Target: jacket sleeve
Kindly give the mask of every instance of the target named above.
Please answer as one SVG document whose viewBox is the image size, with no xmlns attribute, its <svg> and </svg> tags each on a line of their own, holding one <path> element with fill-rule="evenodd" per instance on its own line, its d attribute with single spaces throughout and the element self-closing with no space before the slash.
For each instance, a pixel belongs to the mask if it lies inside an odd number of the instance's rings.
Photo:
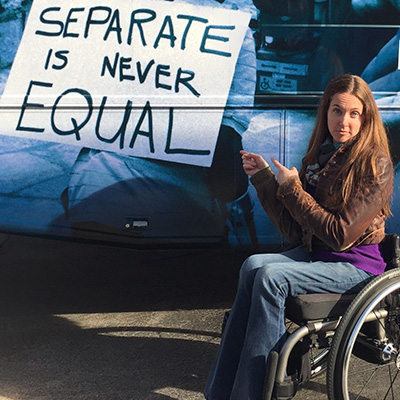
<svg viewBox="0 0 400 400">
<path fill-rule="evenodd" d="M 394 174 L 392 161 L 385 156 L 378 159 L 378 179 L 352 196 L 343 210 L 339 212 L 331 212 L 323 207 L 310 195 L 304 190 L 300 181 L 297 177 L 292 177 L 279 186 L 277 193 L 277 197 L 282 204 L 290 213 L 293 218 L 301 225 L 304 232 L 315 236 L 335 251 L 344 251 L 350 248 L 355 242 L 361 238 L 376 217 L 381 211 L 392 193 Z"/>
<path fill-rule="evenodd" d="M 292 244 L 293 243 L 301 242 L 302 234 L 301 227 L 291 215 L 289 211 L 277 197 L 277 193 L 279 186 L 274 173 L 270 167 L 267 167 L 251 177 L 250 180 L 256 189 L 259 200 L 271 221 L 288 242 Z"/>
</svg>

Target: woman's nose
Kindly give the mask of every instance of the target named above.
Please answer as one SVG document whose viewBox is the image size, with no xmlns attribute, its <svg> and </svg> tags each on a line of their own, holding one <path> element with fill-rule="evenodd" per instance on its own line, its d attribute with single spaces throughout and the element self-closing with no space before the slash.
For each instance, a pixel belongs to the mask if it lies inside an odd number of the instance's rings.
<svg viewBox="0 0 400 400">
<path fill-rule="evenodd" d="M 347 114 L 343 114 L 341 120 L 341 124 L 344 126 L 348 126 L 349 122 L 349 116 Z"/>
</svg>

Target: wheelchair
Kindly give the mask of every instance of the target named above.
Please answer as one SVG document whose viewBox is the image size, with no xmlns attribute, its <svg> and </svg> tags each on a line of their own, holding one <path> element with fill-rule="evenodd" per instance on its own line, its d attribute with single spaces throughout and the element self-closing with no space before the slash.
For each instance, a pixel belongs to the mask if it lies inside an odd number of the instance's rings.
<svg viewBox="0 0 400 400">
<path fill-rule="evenodd" d="M 326 372 L 327 395 L 329 400 L 363 400 L 400 399 L 400 267 L 400 255 L 399 236 L 395 234 L 386 235 L 382 244 L 385 261 L 387 265 L 385 272 L 372 280 L 357 294 L 308 294 L 289 297 L 286 303 L 286 315 L 288 336 L 280 352 L 271 352 L 268 361 L 264 389 L 264 400 L 288 400 L 293 398 L 300 387 L 319 374 Z"/>
</svg>

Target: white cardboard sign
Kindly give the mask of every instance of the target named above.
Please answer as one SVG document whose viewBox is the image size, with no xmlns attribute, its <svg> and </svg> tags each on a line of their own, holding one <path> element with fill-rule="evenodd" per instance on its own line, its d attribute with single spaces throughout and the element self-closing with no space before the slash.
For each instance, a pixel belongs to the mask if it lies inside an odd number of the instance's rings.
<svg viewBox="0 0 400 400">
<path fill-rule="evenodd" d="M 61 2 L 53 0 L 34 0 L 23 36 L 0 103 L 0 118 L 1 134 L 76 145 L 144 157 L 204 166 L 211 165 L 218 133 L 235 66 L 248 24 L 251 15 L 238 11 L 156 0 L 65 0 Z"/>
</svg>

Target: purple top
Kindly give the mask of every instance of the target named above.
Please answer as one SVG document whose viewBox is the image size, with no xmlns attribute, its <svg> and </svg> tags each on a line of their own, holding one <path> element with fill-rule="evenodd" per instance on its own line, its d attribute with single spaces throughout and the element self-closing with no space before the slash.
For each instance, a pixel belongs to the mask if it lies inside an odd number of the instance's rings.
<svg viewBox="0 0 400 400">
<path fill-rule="evenodd" d="M 336 252 L 325 250 L 321 250 L 319 249 L 313 250 L 313 255 L 316 260 L 327 262 L 349 262 L 354 266 L 374 275 L 378 275 L 384 272 L 386 265 L 382 255 L 380 244 L 371 244 L 369 245 L 360 245 L 352 248 L 344 252 Z M 306 188 L 307 192 L 313 196 L 315 195 L 315 187 L 308 184 Z"/>
<path fill-rule="evenodd" d="M 313 251 L 313 255 L 317 260 L 327 262 L 348 262 L 356 267 L 374 275 L 378 275 L 384 272 L 386 264 L 382 256 L 381 249 L 379 244 L 371 244 L 369 245 L 360 245 L 352 248 L 344 252 L 336 252 L 317 249 Z"/>
</svg>

